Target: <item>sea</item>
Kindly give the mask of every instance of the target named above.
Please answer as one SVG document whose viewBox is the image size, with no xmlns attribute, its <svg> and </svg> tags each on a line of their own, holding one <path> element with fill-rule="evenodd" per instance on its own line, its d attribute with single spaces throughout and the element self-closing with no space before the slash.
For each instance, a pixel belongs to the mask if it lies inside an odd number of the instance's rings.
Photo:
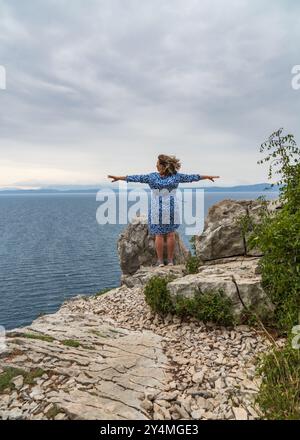
<svg viewBox="0 0 300 440">
<path fill-rule="evenodd" d="M 96 213 L 100 203 L 96 199 L 96 193 L 72 193 L 12 194 L 2 193 L 0 198 L 0 326 L 7 330 L 27 325 L 42 314 L 55 313 L 64 301 L 78 295 L 93 295 L 105 288 L 120 286 L 120 270 L 117 249 L 118 236 L 125 226 L 118 224 L 99 224 L 96 219 Z M 274 199 L 278 197 L 278 192 L 269 190 L 262 192 L 205 192 L 204 197 L 204 210 L 206 214 L 210 206 L 224 199 L 255 199 L 263 195 L 266 199 Z M 186 235 L 184 225 L 180 225 L 179 231 L 187 247 L 190 247 L 190 236 Z"/>
</svg>

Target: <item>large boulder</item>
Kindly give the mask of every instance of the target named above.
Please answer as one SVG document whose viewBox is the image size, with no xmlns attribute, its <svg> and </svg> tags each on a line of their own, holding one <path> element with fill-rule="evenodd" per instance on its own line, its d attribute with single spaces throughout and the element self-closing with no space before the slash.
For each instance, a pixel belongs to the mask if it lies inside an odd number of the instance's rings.
<svg viewBox="0 0 300 440">
<path fill-rule="evenodd" d="M 240 219 L 248 220 L 255 224 L 259 221 L 261 209 L 265 209 L 263 204 L 259 201 L 249 200 L 230 200 L 226 199 L 210 207 L 208 214 L 205 220 L 203 233 L 199 236 L 195 236 L 195 242 L 196 254 L 203 262 L 237 256 L 260 256 L 262 252 L 258 249 L 249 250 L 247 244 L 248 234 L 244 232 Z"/>
<path fill-rule="evenodd" d="M 261 277 L 259 273 L 258 258 L 250 257 L 243 260 L 232 261 L 227 263 L 222 263 L 211 265 L 200 266 L 199 273 L 185 276 L 174 280 L 168 283 L 168 289 L 174 302 L 178 296 L 182 296 L 186 298 L 191 298 L 204 293 L 212 293 L 220 290 L 232 301 L 232 310 L 233 314 L 237 320 L 242 317 L 244 310 L 249 309 L 263 318 L 266 313 L 272 313 L 273 307 L 261 286 Z"/>
<path fill-rule="evenodd" d="M 142 266 L 151 266 L 156 263 L 157 259 L 155 248 L 154 237 L 149 234 L 148 226 L 145 217 L 141 216 L 142 217 L 136 217 L 123 231 L 119 236 L 118 245 L 118 251 L 122 273 L 128 275 L 132 275 Z M 175 240 L 174 263 L 179 265 L 185 263 L 189 255 L 189 252 L 184 245 L 177 231 L 175 234 Z M 166 245 L 165 248 L 165 258 L 167 257 L 166 252 Z"/>
<path fill-rule="evenodd" d="M 165 278 L 170 278 L 174 279 L 182 277 L 186 275 L 187 273 L 186 269 L 184 265 L 173 265 L 175 266 L 154 267 L 156 266 L 151 267 L 147 266 L 142 266 L 132 275 L 123 274 L 121 278 L 121 284 L 126 286 L 130 288 L 137 287 L 141 287 L 145 286 L 150 279 L 154 277 Z"/>
</svg>

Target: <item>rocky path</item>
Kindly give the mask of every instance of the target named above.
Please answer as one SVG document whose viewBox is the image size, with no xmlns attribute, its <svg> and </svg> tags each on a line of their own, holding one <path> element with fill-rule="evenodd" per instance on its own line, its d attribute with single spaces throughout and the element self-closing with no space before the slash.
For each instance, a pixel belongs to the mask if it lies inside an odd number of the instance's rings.
<svg viewBox="0 0 300 440">
<path fill-rule="evenodd" d="M 21 369 L 13 380 L 14 388 L 13 392 L 1 394 L 0 403 L 0 417 L 5 418 L 31 418 L 35 419 L 48 418 L 62 419 L 66 418 L 95 419 L 148 419 L 148 414 L 141 404 L 145 391 L 158 392 L 164 390 L 164 384 L 168 381 L 167 372 L 168 368 L 167 359 L 162 350 L 161 337 L 150 331 L 141 332 L 120 328 L 114 323 L 110 324 L 102 321 L 93 308 L 98 306 L 98 300 L 80 300 L 62 307 L 58 313 L 41 317 L 29 327 L 10 333 L 7 340 L 9 351 L 4 354 L 1 360 L 1 368 Z M 33 379 L 31 384 L 28 379 L 28 375 Z M 89 303 L 89 310 L 85 307 Z"/>
<path fill-rule="evenodd" d="M 260 416 L 253 402 L 260 380 L 255 377 L 255 363 L 258 356 L 269 348 L 270 343 L 261 333 L 244 326 L 229 329 L 204 324 L 193 319 L 182 321 L 177 317 L 169 316 L 162 318 L 152 313 L 144 299 L 142 286 L 128 287 L 124 285 L 97 297 L 79 297 L 65 303 L 57 313 L 40 317 L 28 327 L 9 332 L 7 336 L 7 350 L 0 355 L 0 419 L 137 419 L 254 419 Z M 5 388 L 4 380 L 10 373 L 12 378 Z M 180 275 L 180 267 L 172 269 L 161 269 L 177 271 Z M 152 269 L 152 273 L 160 270 Z"/>
</svg>

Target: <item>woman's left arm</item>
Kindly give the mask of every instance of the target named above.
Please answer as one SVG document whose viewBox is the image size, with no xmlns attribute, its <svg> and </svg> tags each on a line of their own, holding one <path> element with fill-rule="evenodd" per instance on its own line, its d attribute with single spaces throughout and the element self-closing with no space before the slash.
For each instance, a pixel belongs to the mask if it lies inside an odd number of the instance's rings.
<svg viewBox="0 0 300 440">
<path fill-rule="evenodd" d="M 210 181 L 214 182 L 214 179 L 220 178 L 220 176 L 216 176 L 206 175 L 205 176 L 201 175 L 201 180 L 207 179 L 208 180 L 212 180 Z"/>
<path fill-rule="evenodd" d="M 189 174 L 177 173 L 180 182 L 184 183 L 185 182 L 193 182 L 206 179 L 210 180 L 214 182 L 215 177 L 216 178 L 219 178 L 219 176 L 202 175 L 198 174 Z"/>
</svg>

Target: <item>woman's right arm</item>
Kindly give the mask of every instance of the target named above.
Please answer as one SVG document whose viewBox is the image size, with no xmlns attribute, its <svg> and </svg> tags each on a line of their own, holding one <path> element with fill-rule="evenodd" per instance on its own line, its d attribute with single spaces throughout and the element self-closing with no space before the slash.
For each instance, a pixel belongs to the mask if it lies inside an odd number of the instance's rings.
<svg viewBox="0 0 300 440">
<path fill-rule="evenodd" d="M 108 178 L 114 179 L 111 181 L 114 182 L 120 180 L 124 180 L 127 182 L 145 183 L 149 183 L 149 174 L 144 174 L 140 175 L 134 175 L 120 176 L 116 176 L 108 175 Z"/>
<path fill-rule="evenodd" d="M 121 180 L 126 181 L 127 176 L 118 176 L 108 175 L 107 177 L 113 180 L 111 181 L 114 182 Z"/>
</svg>

